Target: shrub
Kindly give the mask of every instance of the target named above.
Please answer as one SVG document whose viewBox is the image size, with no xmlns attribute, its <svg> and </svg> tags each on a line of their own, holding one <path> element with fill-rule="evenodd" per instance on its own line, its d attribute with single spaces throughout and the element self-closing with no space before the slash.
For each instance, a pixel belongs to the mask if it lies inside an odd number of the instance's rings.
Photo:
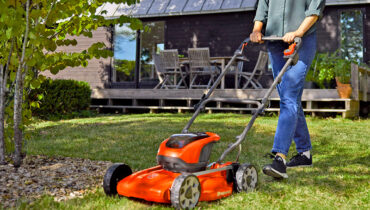
<svg viewBox="0 0 370 210">
<path fill-rule="evenodd" d="M 328 83 L 336 77 L 343 83 L 349 83 L 350 79 L 351 69 L 351 61 L 346 60 L 341 58 L 338 51 L 332 53 L 317 53 L 313 61 L 310 69 L 307 75 L 306 80 L 316 82 L 321 88 L 325 87 L 324 83 Z"/>
<path fill-rule="evenodd" d="M 50 119 L 50 117 L 60 117 L 64 115 L 76 115 L 76 112 L 81 112 L 84 110 L 88 110 L 90 103 L 91 90 L 89 84 L 86 82 L 71 80 L 55 80 L 47 79 L 41 84 L 40 88 L 32 91 L 30 95 L 32 101 L 38 101 L 39 105 L 33 106 L 32 111 L 35 115 L 45 119 Z"/>
</svg>

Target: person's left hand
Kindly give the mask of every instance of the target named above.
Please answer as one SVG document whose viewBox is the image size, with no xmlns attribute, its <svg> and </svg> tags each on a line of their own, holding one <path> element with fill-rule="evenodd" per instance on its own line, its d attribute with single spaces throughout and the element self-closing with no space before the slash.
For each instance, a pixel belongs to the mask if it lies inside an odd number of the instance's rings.
<svg viewBox="0 0 370 210">
<path fill-rule="evenodd" d="M 302 37 L 302 35 L 296 31 L 294 32 L 290 32 L 286 33 L 283 37 L 283 41 L 287 43 L 289 43 L 293 42 L 295 37 Z"/>
</svg>

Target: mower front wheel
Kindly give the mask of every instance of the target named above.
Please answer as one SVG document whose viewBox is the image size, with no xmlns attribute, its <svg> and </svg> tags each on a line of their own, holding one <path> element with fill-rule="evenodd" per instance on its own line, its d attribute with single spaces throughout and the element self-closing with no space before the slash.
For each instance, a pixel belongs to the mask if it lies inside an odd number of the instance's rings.
<svg viewBox="0 0 370 210">
<path fill-rule="evenodd" d="M 236 188 L 237 192 L 241 192 L 243 191 L 248 192 L 252 191 L 257 187 L 258 177 L 258 176 L 256 168 L 252 165 L 248 164 L 242 164 L 238 169 L 235 176 L 236 186 Z"/>
<path fill-rule="evenodd" d="M 113 196 L 117 194 L 117 185 L 119 181 L 128 176 L 132 174 L 132 170 L 131 169 L 128 165 L 121 163 L 116 163 L 109 167 L 104 177 L 103 182 L 103 187 L 105 194 L 109 196 Z"/>
<path fill-rule="evenodd" d="M 177 209 L 193 209 L 198 203 L 200 197 L 201 189 L 200 183 L 198 178 L 194 175 L 190 174 L 182 174 L 175 179 L 170 190 L 170 199 L 173 206 Z"/>
</svg>

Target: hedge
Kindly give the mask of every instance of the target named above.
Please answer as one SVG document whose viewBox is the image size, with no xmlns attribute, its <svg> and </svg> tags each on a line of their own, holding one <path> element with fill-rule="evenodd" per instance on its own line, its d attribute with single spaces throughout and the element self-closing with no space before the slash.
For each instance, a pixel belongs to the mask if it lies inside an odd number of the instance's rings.
<svg viewBox="0 0 370 210">
<path fill-rule="evenodd" d="M 90 104 L 91 90 L 89 84 L 86 82 L 71 80 L 55 80 L 47 79 L 41 84 L 40 88 L 31 92 L 30 96 L 32 96 L 33 100 L 37 99 L 39 103 L 39 107 L 34 107 L 32 111 L 34 115 L 44 118 L 49 118 L 49 116 L 55 116 L 66 115 L 70 114 L 74 112 L 78 112 L 89 109 Z"/>
</svg>

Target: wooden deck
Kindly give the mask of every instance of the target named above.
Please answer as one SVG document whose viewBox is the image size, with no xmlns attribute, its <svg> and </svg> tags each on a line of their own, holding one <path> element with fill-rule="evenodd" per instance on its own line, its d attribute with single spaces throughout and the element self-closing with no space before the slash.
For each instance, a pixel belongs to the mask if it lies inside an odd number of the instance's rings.
<svg viewBox="0 0 370 210">
<path fill-rule="evenodd" d="M 193 107 L 200 99 L 203 94 L 207 90 L 193 89 L 171 90 L 141 89 L 94 89 L 92 92 L 92 103 L 91 108 L 102 109 L 113 109 L 120 110 L 124 112 L 139 110 L 143 110 L 156 113 L 161 110 L 182 112 L 189 111 L 193 111 Z M 348 99 L 340 99 L 336 89 L 305 89 L 302 98 L 302 105 L 305 112 L 315 115 L 318 113 L 336 113 L 341 114 L 345 118 L 350 118 L 358 116 L 360 104 L 358 100 Z M 244 99 L 261 100 L 268 89 L 248 89 L 244 90 L 238 89 L 225 89 L 223 90 L 217 90 L 212 94 L 211 98 L 233 98 Z M 215 102 L 209 104 L 206 108 L 207 112 L 221 111 L 250 112 L 255 108 L 250 105 L 244 104 L 237 104 L 222 102 Z M 270 97 L 270 106 L 265 110 L 268 112 L 279 112 L 279 96 L 275 90 Z"/>
</svg>

